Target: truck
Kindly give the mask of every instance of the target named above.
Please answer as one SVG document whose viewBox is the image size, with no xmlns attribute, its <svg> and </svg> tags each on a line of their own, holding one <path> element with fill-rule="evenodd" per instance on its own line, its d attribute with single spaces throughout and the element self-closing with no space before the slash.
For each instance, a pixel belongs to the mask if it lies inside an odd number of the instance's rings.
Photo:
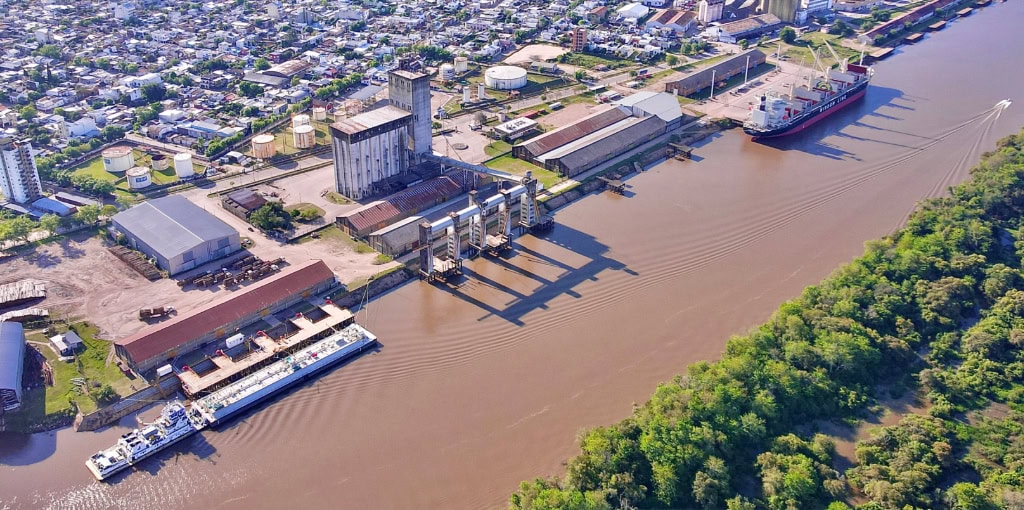
<svg viewBox="0 0 1024 510">
<path fill-rule="evenodd" d="M 171 306 L 159 306 L 161 307 L 144 308 L 139 310 L 139 316 L 140 320 L 144 320 L 166 316 L 176 310 Z"/>
</svg>

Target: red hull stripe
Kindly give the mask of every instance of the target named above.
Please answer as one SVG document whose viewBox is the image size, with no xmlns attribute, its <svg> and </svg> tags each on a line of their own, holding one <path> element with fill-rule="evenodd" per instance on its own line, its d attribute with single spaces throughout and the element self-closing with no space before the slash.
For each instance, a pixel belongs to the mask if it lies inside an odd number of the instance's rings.
<svg viewBox="0 0 1024 510">
<path fill-rule="evenodd" d="M 836 112 L 841 110 L 848 105 L 863 97 L 867 89 L 865 88 L 852 96 L 835 107 L 830 109 L 824 113 L 815 116 L 810 119 L 795 126 L 788 130 L 781 133 L 763 136 L 752 137 L 753 140 L 768 138 L 775 138 L 789 135 L 800 132 Z"/>
</svg>

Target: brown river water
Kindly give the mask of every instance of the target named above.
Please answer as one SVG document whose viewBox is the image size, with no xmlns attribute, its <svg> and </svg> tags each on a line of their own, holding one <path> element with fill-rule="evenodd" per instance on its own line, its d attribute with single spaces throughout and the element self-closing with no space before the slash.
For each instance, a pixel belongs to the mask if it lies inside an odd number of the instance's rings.
<svg viewBox="0 0 1024 510">
<path fill-rule="evenodd" d="M 338 368 L 307 385 L 288 392 L 222 428 L 197 434 L 109 484 L 94 482 L 83 463 L 90 454 L 113 443 L 124 426 L 87 434 L 65 430 L 26 437 L 0 436 L 0 508 L 487 508 L 502 507 L 522 479 L 562 474 L 564 461 L 577 451 L 575 439 L 580 430 L 622 420 L 662 382 L 683 371 L 690 362 L 718 358 L 729 335 L 741 333 L 765 320 L 777 306 L 862 252 L 863 242 L 895 230 L 921 198 L 940 195 L 967 176 L 968 169 L 1000 138 L 1024 126 L 1024 103 L 997 112 L 993 105 L 1022 91 L 1024 39 L 1013 36 L 1024 23 L 1024 2 L 1008 2 L 988 7 L 880 63 L 867 97 L 793 140 L 763 146 L 734 130 L 703 142 L 695 152 L 699 162 L 667 162 L 628 180 L 627 196 L 605 194 L 588 197 L 557 212 L 555 231 L 545 238 L 522 237 L 508 259 L 470 261 L 466 280 L 449 289 L 414 281 L 370 303 L 358 319 L 381 338 L 382 349 Z"/>
</svg>

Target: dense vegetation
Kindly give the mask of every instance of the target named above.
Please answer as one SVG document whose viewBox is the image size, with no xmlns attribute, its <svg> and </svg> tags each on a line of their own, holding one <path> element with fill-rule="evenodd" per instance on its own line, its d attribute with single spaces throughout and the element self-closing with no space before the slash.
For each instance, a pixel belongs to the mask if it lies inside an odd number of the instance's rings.
<svg viewBox="0 0 1024 510">
<path fill-rule="evenodd" d="M 704 508 L 847 508 L 854 500 L 864 508 L 972 508 L 1020 507 L 1024 498 L 1024 412 L 1024 307 L 1024 223 L 1024 132 L 1004 139 L 972 172 L 972 180 L 953 189 L 951 197 L 925 201 L 899 232 L 866 245 L 865 254 L 782 307 L 753 333 L 730 339 L 720 362 L 692 364 L 684 375 L 659 386 L 652 398 L 621 423 L 592 430 L 580 437 L 581 454 L 570 461 L 564 479 L 525 481 L 510 502 L 517 509 L 641 507 Z M 828 421 L 858 422 L 883 394 L 910 390 L 927 402 L 927 416 L 906 415 L 897 425 L 876 430 L 870 439 L 857 443 L 855 465 L 842 474 L 833 467 L 834 446 L 827 436 L 813 434 Z"/>
</svg>

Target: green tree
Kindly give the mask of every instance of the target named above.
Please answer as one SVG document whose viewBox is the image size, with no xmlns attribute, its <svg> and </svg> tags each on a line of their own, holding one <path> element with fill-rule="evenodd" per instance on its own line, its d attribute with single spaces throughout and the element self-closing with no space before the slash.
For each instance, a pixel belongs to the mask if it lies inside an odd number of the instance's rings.
<svg viewBox="0 0 1024 510">
<path fill-rule="evenodd" d="M 161 83 L 150 83 L 142 86 L 140 90 L 144 99 L 148 103 L 154 103 L 163 100 L 167 92 L 166 86 Z"/>
<path fill-rule="evenodd" d="M 239 93 L 246 97 L 250 97 L 251 98 L 261 96 L 264 92 L 264 88 L 261 86 L 255 83 L 245 81 L 240 83 L 238 87 Z"/>
<path fill-rule="evenodd" d="M 299 77 L 298 76 L 294 76 L 290 81 L 290 86 L 295 87 L 299 85 L 300 85 L 301 81 Z"/>
<path fill-rule="evenodd" d="M 37 117 L 38 113 L 36 109 L 32 103 L 23 107 L 20 111 L 20 117 L 25 120 L 31 121 L 33 119 Z"/>
<path fill-rule="evenodd" d="M 35 229 L 36 223 L 31 220 L 28 216 L 19 216 L 7 222 L 11 239 L 18 240 L 27 240 L 30 233 Z"/>
<path fill-rule="evenodd" d="M 255 60 L 254 66 L 257 71 L 262 71 L 270 68 L 271 66 L 270 62 L 265 58 L 261 57 Z"/>
<path fill-rule="evenodd" d="M 666 59 L 666 63 L 670 66 L 677 66 L 679 63 L 679 57 L 669 54 L 671 55 L 667 55 Z"/>
<path fill-rule="evenodd" d="M 74 216 L 76 220 L 83 224 L 89 225 L 94 224 L 99 220 L 101 209 L 99 205 L 86 205 L 78 208 L 78 210 Z"/>
<path fill-rule="evenodd" d="M 41 228 L 49 235 L 55 234 L 61 221 L 60 217 L 54 214 L 45 214 L 40 218 L 39 223 Z"/>
<path fill-rule="evenodd" d="M 749 46 L 749 41 L 746 39 L 741 39 L 737 41 L 737 44 L 741 49 L 746 50 Z"/>
<path fill-rule="evenodd" d="M 574 76 L 577 82 L 584 82 L 588 77 L 587 73 L 582 69 L 577 69 Z"/>
<path fill-rule="evenodd" d="M 60 59 L 62 55 L 61 50 L 59 47 L 51 44 L 47 44 L 40 47 L 32 53 L 36 55 L 42 56 L 54 59 Z"/>
<path fill-rule="evenodd" d="M 273 230 L 286 228 L 289 224 L 290 215 L 284 210 L 282 205 L 278 202 L 270 202 L 253 212 L 250 216 L 249 221 L 255 226 L 264 230 Z"/>
<path fill-rule="evenodd" d="M 90 391 L 90 396 L 95 402 L 101 406 L 106 406 L 117 401 L 120 397 L 112 387 L 108 384 L 105 384 Z"/>
<path fill-rule="evenodd" d="M 784 42 L 788 44 L 792 44 L 796 40 L 797 34 L 795 30 L 791 27 L 788 26 L 781 29 L 780 34 L 780 39 Z"/>
</svg>

